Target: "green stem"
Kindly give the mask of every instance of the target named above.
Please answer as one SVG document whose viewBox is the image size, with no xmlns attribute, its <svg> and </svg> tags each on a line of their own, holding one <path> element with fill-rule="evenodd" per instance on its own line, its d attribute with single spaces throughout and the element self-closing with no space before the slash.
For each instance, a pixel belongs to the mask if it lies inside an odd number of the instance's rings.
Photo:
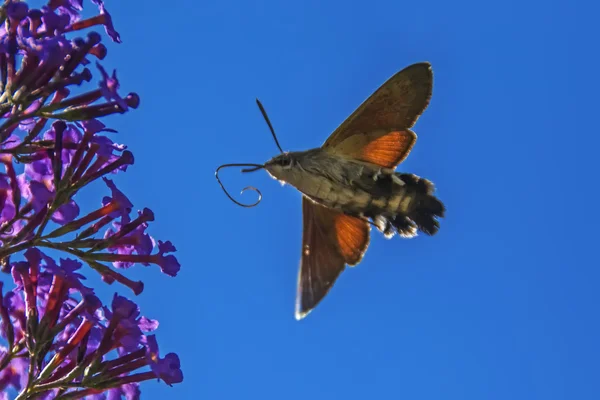
<svg viewBox="0 0 600 400">
<path fill-rule="evenodd" d="M 41 240 L 35 243 L 41 247 L 51 248 L 51 249 L 63 251 L 76 256 L 81 259 L 86 260 L 86 254 L 83 252 L 72 248 L 68 246 L 68 243 L 56 243 L 44 240 Z"/>
<path fill-rule="evenodd" d="M 14 356 L 14 353 L 10 352 L 6 352 L 0 361 L 0 371 L 2 371 L 12 360 Z"/>
<path fill-rule="evenodd" d="M 35 246 L 37 242 L 34 240 L 29 240 L 7 248 L 0 249 L 0 259 L 4 258 L 13 254 L 20 251 L 27 249 L 27 248 Z"/>
</svg>

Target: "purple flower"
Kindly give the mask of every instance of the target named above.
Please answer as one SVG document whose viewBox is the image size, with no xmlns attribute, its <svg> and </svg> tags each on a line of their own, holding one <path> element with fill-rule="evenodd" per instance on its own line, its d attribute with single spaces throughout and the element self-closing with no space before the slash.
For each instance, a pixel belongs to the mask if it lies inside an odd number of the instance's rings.
<svg viewBox="0 0 600 400">
<path fill-rule="evenodd" d="M 44 301 L 50 291 L 50 287 L 52 284 L 52 274 L 47 271 L 47 267 L 43 268 L 40 262 L 43 258 L 47 265 L 49 261 L 54 265 L 54 260 L 44 254 L 35 247 L 30 247 L 24 254 L 26 261 L 13 262 L 11 272 L 16 287 L 15 290 L 23 290 L 23 283 L 21 276 L 18 272 L 20 270 L 24 270 L 28 272 L 28 275 L 32 276 L 35 282 L 36 295 L 40 297 Z M 43 270 L 39 271 L 41 266 Z"/>
<path fill-rule="evenodd" d="M 28 181 L 24 180 L 20 181 L 24 184 L 21 186 L 24 197 L 31 201 L 34 211 L 38 213 L 47 207 L 52 201 L 55 195 L 52 183 L 50 179 L 43 180 L 44 183 L 36 181 Z M 62 225 L 75 219 L 79 214 L 79 208 L 73 199 L 61 205 L 52 215 L 51 220 Z"/>
<path fill-rule="evenodd" d="M 72 22 L 77 21 L 83 8 L 82 4 L 82 0 L 50 0 L 48 5 L 53 9 L 57 9 L 60 14 L 68 15 Z"/>
<path fill-rule="evenodd" d="M 107 261 L 113 261 L 115 266 L 119 266 L 121 265 L 125 267 L 132 265 L 135 263 L 142 263 L 142 265 L 148 266 L 151 264 L 155 264 L 159 266 L 162 272 L 170 276 L 176 276 L 180 268 L 180 265 L 175 256 L 170 254 L 169 255 L 165 254 L 176 250 L 170 241 L 164 242 L 158 240 L 158 253 L 152 254 L 127 254 L 128 248 L 121 245 L 114 245 L 109 249 L 117 254 L 95 254 L 95 257 L 100 260 Z M 112 240 L 111 236 L 108 240 Z M 127 238 L 125 235 L 123 238 Z"/>
<path fill-rule="evenodd" d="M 28 179 L 34 181 L 41 182 L 48 181 L 46 185 L 54 189 L 53 184 L 53 177 L 52 166 L 49 158 L 44 158 L 25 165 L 25 174 Z"/>
<path fill-rule="evenodd" d="M 104 18 L 103 24 L 104 24 L 106 32 L 113 41 L 117 43 L 121 43 L 120 35 L 115 29 L 113 25 L 112 18 L 106 9 L 102 0 L 92 0 L 92 2 L 98 6 L 101 14 Z"/>
<path fill-rule="evenodd" d="M 51 220 L 59 224 L 63 225 L 74 220 L 78 216 L 80 211 L 79 207 L 74 200 L 71 200 L 66 203 L 60 206 L 52 215 Z"/>
<path fill-rule="evenodd" d="M 23 290 L 23 282 L 20 275 L 17 271 L 20 269 L 29 271 L 30 274 L 34 276 L 36 282 L 37 294 L 43 296 L 48 293 L 51 281 L 48 275 L 43 272 L 40 273 L 39 268 L 42 257 L 46 257 L 36 248 L 30 248 L 24 252 L 24 254 L 26 261 L 14 262 L 11 272 L 17 290 Z"/>
<path fill-rule="evenodd" d="M 62 141 L 63 147 L 61 157 L 61 161 L 64 167 L 71 163 L 73 156 L 76 151 L 76 145 L 80 142 L 82 138 L 82 134 L 76 125 L 72 124 L 68 124 L 64 130 L 62 134 Z M 43 135 L 44 140 L 48 140 L 53 141 L 56 139 L 56 131 L 53 124 L 53 128 L 49 130 Z"/>
<path fill-rule="evenodd" d="M 87 133 L 92 133 L 92 134 L 100 132 L 111 132 L 116 133 L 116 130 L 107 128 L 102 122 L 96 119 L 91 119 L 82 121 L 76 123 L 81 128 Z"/>
<path fill-rule="evenodd" d="M 154 335 L 146 336 L 147 356 L 152 370 L 155 374 L 157 378 L 161 379 L 170 386 L 175 383 L 179 383 L 183 381 L 183 374 L 180 368 L 180 361 L 178 356 L 174 353 L 169 353 L 163 358 L 159 358 L 159 353 L 158 344 Z"/>
<path fill-rule="evenodd" d="M 165 253 L 175 252 L 176 250 L 175 246 L 169 241 L 163 242 L 159 240 L 158 245 L 159 253 L 154 256 L 154 261 L 161 269 L 165 274 L 172 276 L 176 276 L 180 268 L 180 265 L 174 255 L 165 255 Z"/>
<path fill-rule="evenodd" d="M 113 154 L 114 151 L 121 152 L 128 148 L 127 146 L 114 143 L 112 140 L 105 136 L 95 136 L 92 140 L 92 142 L 97 144 L 100 146 L 97 153 L 99 156 L 107 158 L 109 162 L 115 161 L 119 156 Z"/>
<path fill-rule="evenodd" d="M 126 145 L 116 144 L 112 140 L 105 136 L 93 136 L 92 141 L 97 147 L 96 156 L 97 154 L 98 159 L 103 161 L 99 167 L 101 168 L 106 166 L 116 161 L 123 156 L 121 154 L 127 147 Z M 117 173 L 120 171 L 126 171 L 129 164 L 125 163 L 114 170 L 112 173 Z"/>
<path fill-rule="evenodd" d="M 143 316 L 137 320 L 137 321 L 139 328 L 144 332 L 151 332 L 157 329 L 159 325 L 158 321 L 149 319 Z"/>
<path fill-rule="evenodd" d="M 109 76 L 104 68 L 96 61 L 96 66 L 100 71 L 103 78 L 100 82 L 100 86 L 102 94 L 108 101 L 115 101 L 124 111 L 128 110 L 128 106 L 124 99 L 117 93 L 120 85 L 116 75 L 116 70 L 114 70 L 112 76 Z"/>
<path fill-rule="evenodd" d="M 37 213 L 49 205 L 53 197 L 53 192 L 45 185 L 37 181 L 30 181 L 29 183 L 28 190 L 23 191 L 24 196 L 32 202 L 34 211 Z"/>
<path fill-rule="evenodd" d="M 135 318 L 139 313 L 139 308 L 135 303 L 128 299 L 115 293 L 113 297 L 112 306 L 112 314 L 116 315 L 120 319 L 125 319 L 133 317 Z"/>
<path fill-rule="evenodd" d="M 13 22 L 13 23 L 17 23 L 23 20 L 27 15 L 29 8 L 27 4 L 22 2 L 11 2 L 6 5 L 6 12 L 8 16 Z"/>
<path fill-rule="evenodd" d="M 105 238 L 110 238 L 116 235 L 120 237 L 107 249 L 113 253 L 123 255 L 130 255 L 135 252 L 139 255 L 150 255 L 154 246 L 154 239 L 144 231 L 148 228 L 148 224 L 143 220 L 153 220 L 154 218 L 152 211 L 146 208 L 141 212 L 138 211 L 139 217 L 135 222 L 131 221 L 129 215 L 123 215 L 120 222 L 118 221 L 112 222 L 116 231 L 110 228 L 105 233 Z M 135 261 L 128 261 L 124 260 L 114 262 L 113 265 L 118 268 L 128 268 L 134 265 Z M 129 233 L 121 235 L 125 231 Z M 135 226 L 138 222 L 140 224 Z"/>
<path fill-rule="evenodd" d="M 60 259 L 60 266 L 57 265 L 52 258 L 44 254 L 42 256 L 46 262 L 45 271 L 46 272 L 54 276 L 60 276 L 70 289 L 75 289 L 83 295 L 89 295 L 93 294 L 93 290 L 82 284 L 81 281 L 87 279 L 81 273 L 77 272 L 82 266 L 81 262 L 71 259 Z"/>
<path fill-rule="evenodd" d="M 59 36 L 45 37 L 40 37 L 34 34 L 27 29 L 19 29 L 20 34 L 17 40 L 22 52 L 26 54 L 33 55 L 39 58 L 41 62 L 39 65 L 40 69 L 38 72 L 42 73 L 44 69 L 53 66 L 57 68 L 64 58 L 72 49 L 72 44 L 63 37 Z M 49 33 L 58 30 L 62 30 L 69 20 L 69 16 L 58 16 L 54 14 L 47 13 L 43 15 L 42 20 Z"/>
<path fill-rule="evenodd" d="M 25 169 L 25 173 L 19 176 L 19 181 L 22 193 L 25 198 L 31 201 L 34 210 L 37 214 L 51 203 L 55 196 L 54 180 L 51 162 L 48 158 L 45 158 L 26 165 Z M 79 214 L 80 209 L 74 200 L 69 200 L 58 207 L 52 215 L 52 221 L 62 225 L 75 219 Z"/>
<path fill-rule="evenodd" d="M 140 311 L 138 306 L 133 302 L 121 296 L 115 294 L 113 298 L 112 311 L 105 307 L 104 310 L 105 317 L 110 320 L 117 318 L 118 324 L 113 334 L 114 343 L 119 345 L 123 349 L 119 349 L 121 353 L 133 351 L 138 348 L 143 339 L 143 335 L 142 331 L 149 331 L 158 328 L 158 322 L 144 317 L 140 317 Z"/>
<path fill-rule="evenodd" d="M 111 191 L 112 194 L 111 197 L 104 197 L 102 201 L 102 205 L 104 206 L 111 202 L 116 202 L 119 206 L 119 210 L 111 213 L 111 217 L 116 218 L 120 216 L 128 215 L 134 205 L 131 202 L 116 186 L 112 180 L 106 178 L 102 178 Z"/>
<path fill-rule="evenodd" d="M 64 31 L 70 22 L 70 16 L 66 13 L 57 14 L 44 6 L 41 17 L 42 25 L 41 30 L 53 34 L 58 31 L 59 32 Z M 68 0 L 67 1 L 63 1 L 63 3 L 68 3 Z M 59 1 L 55 1 L 55 3 L 59 3 Z"/>
</svg>

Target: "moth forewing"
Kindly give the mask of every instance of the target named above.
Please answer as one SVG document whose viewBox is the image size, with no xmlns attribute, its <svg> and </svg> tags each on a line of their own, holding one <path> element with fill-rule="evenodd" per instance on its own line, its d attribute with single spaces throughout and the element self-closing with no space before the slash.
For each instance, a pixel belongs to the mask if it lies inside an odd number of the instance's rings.
<svg viewBox="0 0 600 400">
<path fill-rule="evenodd" d="M 391 77 L 370 96 L 336 129 L 324 143 L 323 147 L 334 146 L 348 137 L 358 133 L 375 131 L 379 129 L 400 130 L 411 128 L 428 105 L 432 95 L 433 81 L 433 74 L 431 66 L 427 61 L 408 66 Z"/>
</svg>

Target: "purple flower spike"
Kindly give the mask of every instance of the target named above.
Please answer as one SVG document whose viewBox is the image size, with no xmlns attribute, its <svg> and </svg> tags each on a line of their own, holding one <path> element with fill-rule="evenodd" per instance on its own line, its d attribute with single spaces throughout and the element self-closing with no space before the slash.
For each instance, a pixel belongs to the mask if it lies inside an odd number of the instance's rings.
<svg viewBox="0 0 600 400">
<path fill-rule="evenodd" d="M 114 42 L 120 43 L 121 39 L 102 0 L 92 0 L 100 12 L 90 18 L 82 19 L 83 0 L 47 0 L 42 8 L 32 8 L 29 1 L 7 0 L 0 6 L 5 22 L 0 28 L 0 111 L 0 167 L 0 230 L 0 271 L 11 274 L 14 283 L 7 291 L 5 282 L 0 282 L 0 338 L 4 347 L 0 346 L 0 400 L 19 392 L 18 398 L 54 399 L 58 396 L 67 399 L 140 399 L 140 382 L 160 378 L 169 385 L 183 381 L 178 355 L 172 353 L 160 358 L 155 336 L 147 336 L 159 327 L 159 322 L 142 316 L 138 304 L 117 294 L 108 308 L 96 295 L 94 284 L 121 284 L 138 296 L 144 289 L 144 282 L 132 280 L 116 269 L 155 264 L 167 275 L 176 276 L 181 266 L 172 253 L 177 249 L 168 241 L 157 241 L 148 233 L 155 214 L 150 209 L 141 207 L 133 216 L 133 204 L 107 175 L 126 172 L 134 162 L 133 153 L 111 135 L 118 132 L 105 125 L 104 117 L 129 112 L 139 107 L 141 99 L 136 92 L 123 93 L 115 70 L 108 72 L 97 62 L 107 57 L 109 49 L 103 42 L 104 35 L 93 29 L 104 29 Z M 80 204 L 80 192 L 102 177 L 111 194 L 99 199 L 103 206 L 91 207 Z M 89 270 L 100 275 L 100 280 L 86 280 Z M 94 60 L 98 69 L 87 67 Z"/>
</svg>

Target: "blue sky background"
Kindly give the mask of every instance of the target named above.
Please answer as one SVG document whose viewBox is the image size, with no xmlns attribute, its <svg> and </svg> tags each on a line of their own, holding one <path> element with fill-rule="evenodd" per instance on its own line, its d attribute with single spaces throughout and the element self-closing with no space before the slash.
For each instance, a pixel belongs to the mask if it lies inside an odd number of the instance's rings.
<svg viewBox="0 0 600 400">
<path fill-rule="evenodd" d="M 162 354 L 172 351 L 180 354 L 185 382 L 172 388 L 154 382 L 141 385 L 145 399 L 354 399 L 469 400 L 598 399 L 600 366 L 598 227 L 598 81 L 597 4 L 581 2 L 373 1 L 164 1 L 124 2 L 105 0 L 124 43 L 110 44 L 105 66 L 117 68 L 123 92 L 137 91 L 142 105 L 136 112 L 108 119 L 118 142 L 129 144 L 137 163 L 115 181 L 139 208 L 150 207 L 157 215 L 150 232 L 158 239 L 174 241 L 182 267 L 178 278 L 165 277 L 155 268 L 135 267 L 127 276 L 145 281 L 146 291 L 137 298 L 144 314 L 161 322 L 157 332 Z M 231 192 L 252 184 L 262 189 L 264 201 L 254 209 L 238 208 L 225 197 L 214 178 L 214 168 L 226 162 L 264 162 L 278 152 L 253 99 L 262 99 L 285 150 L 316 148 L 378 86 L 400 69 L 419 61 L 431 61 L 434 73 L 433 99 L 414 129 L 420 137 L 412 153 L 399 169 L 433 180 L 448 211 L 437 236 L 387 240 L 375 232 L 365 259 L 358 267 L 344 273 L 326 299 L 304 320 L 297 322 L 293 313 L 301 240 L 300 194 L 260 173 L 243 175 L 232 169 L 221 174 Z M 80 203 L 94 207 L 108 191 L 99 184 L 81 195 Z M 98 291 L 107 301 L 115 289 L 129 296 L 125 289 L 103 286 Z"/>
</svg>

